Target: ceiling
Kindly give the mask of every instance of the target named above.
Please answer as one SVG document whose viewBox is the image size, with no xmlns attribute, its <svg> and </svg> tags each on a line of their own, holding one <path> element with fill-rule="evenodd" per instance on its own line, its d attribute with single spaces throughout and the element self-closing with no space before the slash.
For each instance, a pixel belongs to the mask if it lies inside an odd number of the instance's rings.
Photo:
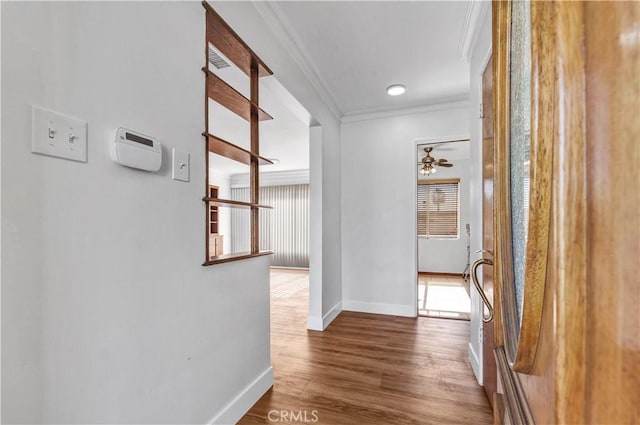
<svg viewBox="0 0 640 425">
<path fill-rule="evenodd" d="M 469 65 L 461 48 L 468 41 L 470 1 L 376 1 L 372 2 L 350 1 L 281 1 L 258 3 L 256 7 L 268 8 L 272 12 L 269 16 L 280 23 L 310 68 L 321 94 L 339 116 L 350 116 L 365 113 L 394 110 L 468 98 L 469 88 Z M 260 167 L 262 172 L 309 169 L 308 129 L 311 119 L 310 115 L 272 75 L 260 80 L 260 106 L 273 116 L 275 120 L 260 122 L 261 156 L 279 159 L 279 164 Z M 216 135 L 244 147 L 249 148 L 249 124 L 212 101 L 209 108 L 211 128 Z M 250 95 L 248 79 L 238 68 L 232 66 L 215 72 L 246 96 Z M 248 166 L 215 156 L 211 158 L 211 171 L 221 175 L 246 174 Z M 394 83 L 406 84 L 407 93 L 396 97 L 387 96 L 385 88 Z M 446 154 L 449 159 L 467 158 L 469 149 L 461 146 Z"/>
<path fill-rule="evenodd" d="M 352 115 L 419 106 L 467 98 L 469 90 L 469 64 L 459 50 L 468 34 L 468 11 L 471 1 L 376 1 L 372 2 L 352 1 L 281 1 L 266 3 L 300 51 L 341 115 Z M 394 83 L 404 84 L 408 89 L 403 96 L 392 97 L 387 95 L 385 88 Z"/>
<path fill-rule="evenodd" d="M 433 147 L 431 154 L 431 156 L 437 159 L 445 158 L 452 162 L 455 160 L 468 160 L 470 157 L 470 140 L 462 140 L 464 141 L 452 142 L 438 142 L 419 144 L 417 148 L 417 157 L 419 162 L 425 155 L 424 148 L 429 146 Z"/>
</svg>

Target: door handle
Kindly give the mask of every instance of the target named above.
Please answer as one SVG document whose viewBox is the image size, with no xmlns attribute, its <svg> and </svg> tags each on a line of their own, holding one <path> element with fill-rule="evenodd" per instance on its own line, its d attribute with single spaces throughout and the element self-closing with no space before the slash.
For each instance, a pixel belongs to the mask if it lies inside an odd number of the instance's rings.
<svg viewBox="0 0 640 425">
<path fill-rule="evenodd" d="M 477 250 L 476 253 L 487 253 L 491 255 L 493 258 L 494 254 L 493 251 L 485 249 L 479 249 L 481 250 Z"/>
<path fill-rule="evenodd" d="M 473 283 L 481 298 L 484 304 L 487 308 L 489 312 L 489 316 L 484 317 L 484 311 L 482 314 L 482 319 L 484 323 L 488 323 L 493 320 L 494 312 L 493 308 L 490 303 L 483 289 L 480 285 L 478 281 L 477 274 L 477 270 L 481 265 L 485 264 L 489 265 L 493 265 L 493 261 L 490 259 L 486 259 L 482 258 L 474 262 L 472 266 L 472 271 L 471 275 Z"/>
</svg>

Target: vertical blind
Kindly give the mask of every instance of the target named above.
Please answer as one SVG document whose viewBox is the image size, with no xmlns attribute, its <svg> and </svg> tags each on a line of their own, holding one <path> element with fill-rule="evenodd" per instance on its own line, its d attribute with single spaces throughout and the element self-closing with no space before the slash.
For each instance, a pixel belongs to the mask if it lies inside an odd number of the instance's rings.
<svg viewBox="0 0 640 425">
<path fill-rule="evenodd" d="M 457 238 L 459 235 L 459 180 L 435 180 L 427 182 L 419 182 L 417 188 L 417 221 L 418 225 L 417 231 L 419 236 L 425 236 L 428 238 L 440 238 L 444 239 Z"/>
<path fill-rule="evenodd" d="M 261 204 L 270 205 L 273 209 L 260 209 L 260 250 L 273 250 L 274 254 L 272 265 L 286 267 L 309 267 L 309 184 L 298 184 L 296 185 L 289 185 L 261 187 L 259 197 Z M 243 246 L 247 239 L 242 234 L 247 228 L 240 213 L 231 214 L 231 244 L 233 252 L 245 252 L 249 247 Z M 249 188 L 232 188 L 232 199 L 249 199 Z"/>
</svg>

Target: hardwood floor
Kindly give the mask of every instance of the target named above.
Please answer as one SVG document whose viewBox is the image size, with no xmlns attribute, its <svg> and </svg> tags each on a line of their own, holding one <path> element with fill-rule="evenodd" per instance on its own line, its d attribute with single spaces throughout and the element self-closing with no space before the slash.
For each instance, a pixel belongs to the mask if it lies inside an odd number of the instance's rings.
<svg viewBox="0 0 640 425">
<path fill-rule="evenodd" d="M 481 387 L 476 383 L 467 358 L 469 322 L 422 317 L 418 319 L 344 312 L 323 332 L 306 331 L 308 285 L 300 285 L 309 276 L 305 271 L 273 270 L 272 275 L 272 362 L 275 372 L 275 385 L 249 411 L 239 424 L 291 423 L 346 424 L 492 424 L 492 413 Z"/>
</svg>

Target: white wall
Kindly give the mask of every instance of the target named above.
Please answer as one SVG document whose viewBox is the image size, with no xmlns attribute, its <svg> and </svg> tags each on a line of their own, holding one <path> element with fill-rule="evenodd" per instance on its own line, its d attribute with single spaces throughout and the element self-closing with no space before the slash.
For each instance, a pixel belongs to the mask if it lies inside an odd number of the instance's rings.
<svg viewBox="0 0 640 425">
<path fill-rule="evenodd" d="M 343 307 L 348 310 L 363 311 L 411 316 L 416 314 L 417 293 L 416 190 L 416 143 L 418 139 L 455 138 L 468 135 L 469 125 L 469 110 L 465 103 L 434 106 L 424 112 L 369 120 L 342 122 L 342 221 Z"/>
<path fill-rule="evenodd" d="M 323 183 L 322 126 L 312 126 L 309 130 L 310 166 L 309 172 L 310 176 L 310 185 L 309 189 L 310 203 L 309 278 L 309 311 L 307 319 L 307 327 L 311 330 L 324 330 L 326 326 L 324 318 L 327 313 L 323 313 L 322 297 L 323 283 L 323 251 L 322 247 L 323 229 L 323 209 L 314 207 L 314 205 L 321 205 L 323 196 Z M 326 318 L 328 327 L 330 317 Z M 341 310 L 341 299 L 339 301 Z"/>
<path fill-rule="evenodd" d="M 204 423 L 221 412 L 230 401 L 261 375 L 262 391 L 270 384 L 268 257 L 204 268 L 203 195 L 203 73 L 204 13 L 200 3 L 94 2 L 60 3 L 2 2 L 2 412 L 2 423 Z M 145 173 L 118 166 L 108 158 L 107 144 L 117 126 L 124 126 L 158 137 L 166 148 L 164 154 L 168 165 L 170 148 L 175 147 L 191 152 L 191 183 L 174 182 L 167 164 L 159 173 Z M 85 164 L 30 154 L 30 105 L 36 104 L 89 121 L 89 162 Z"/>
<path fill-rule="evenodd" d="M 488 3 L 483 6 L 487 9 L 478 25 L 478 35 L 477 42 L 472 50 L 470 65 L 471 106 L 470 111 L 470 135 L 471 139 L 470 150 L 471 159 L 470 170 L 470 200 L 471 250 L 471 263 L 482 257 L 478 252 L 482 247 L 482 122 L 479 112 L 479 107 L 482 98 L 481 93 L 482 88 L 481 77 L 491 51 L 491 7 Z M 482 383 L 482 306 L 480 298 L 473 285 L 471 285 L 471 339 L 469 347 L 469 355 L 471 364 L 478 381 Z M 482 273 L 479 273 L 479 278 L 482 279 Z"/>
<path fill-rule="evenodd" d="M 447 168 L 439 167 L 436 175 L 428 178 L 432 180 L 454 178 L 459 178 L 459 237 L 455 239 L 428 239 L 424 237 L 418 237 L 418 272 L 433 272 L 462 274 L 467 263 L 467 235 L 465 226 L 469 221 L 469 203 L 470 199 L 469 188 L 470 184 L 469 177 L 470 160 L 456 159 L 451 161 L 455 167 Z M 423 175 L 419 179 L 426 179 Z"/>
<path fill-rule="evenodd" d="M 270 383 L 269 364 L 268 257 L 202 268 L 204 253 L 202 186 L 204 167 L 202 131 L 204 12 L 200 3 L 2 3 L 2 142 L 2 404 L 3 422 L 165 422 L 202 423 L 213 417 L 221 423 L 242 414 Z M 265 21 L 254 5 L 247 2 L 215 2 L 214 7 L 275 72 L 280 82 L 305 106 L 321 129 L 311 150 L 312 197 L 323 213 L 314 215 L 322 240 L 312 242 L 321 261 L 312 290 L 322 298 L 311 306 L 310 318 L 323 318 L 341 304 L 341 206 L 339 122 L 323 101 L 282 37 L 273 35 L 274 24 Z M 141 173 L 114 165 L 106 156 L 106 143 L 116 126 L 128 126 L 158 137 L 167 146 L 191 151 L 191 184 L 173 182 L 166 166 L 157 174 Z M 89 121 L 89 164 L 82 164 L 30 154 L 30 108 L 33 102 Z M 245 397 L 228 404 L 252 383 L 256 383 Z"/>
</svg>

